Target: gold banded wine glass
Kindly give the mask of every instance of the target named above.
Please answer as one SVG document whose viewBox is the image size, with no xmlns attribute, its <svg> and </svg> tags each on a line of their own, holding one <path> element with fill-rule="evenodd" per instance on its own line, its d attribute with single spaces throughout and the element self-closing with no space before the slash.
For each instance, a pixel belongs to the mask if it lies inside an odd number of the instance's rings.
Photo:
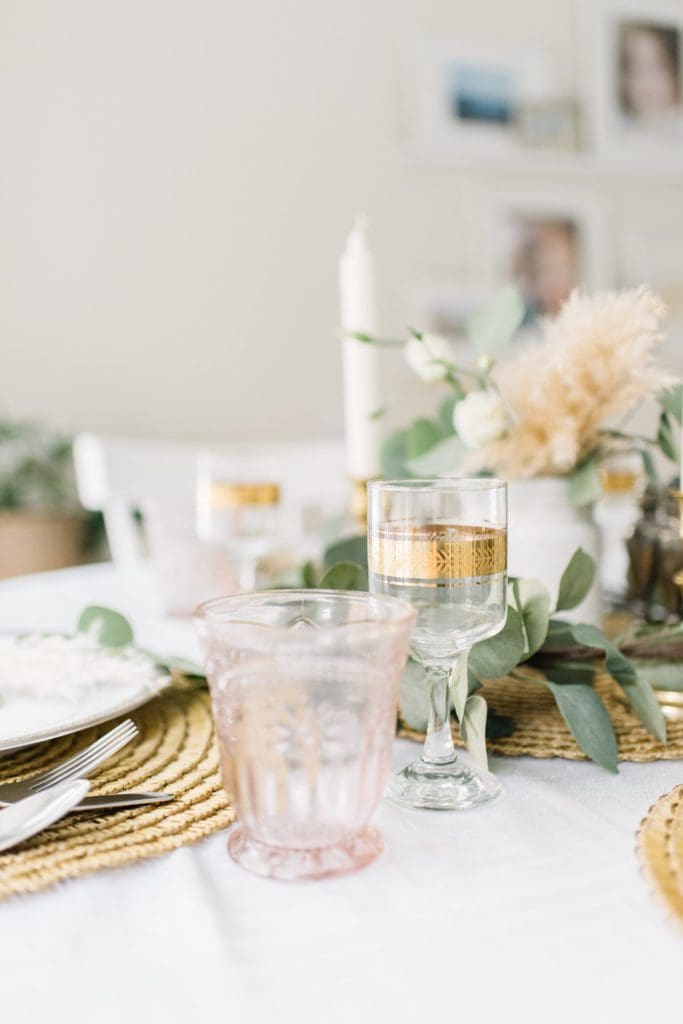
<svg viewBox="0 0 683 1024">
<path fill-rule="evenodd" d="M 441 809 L 462 809 L 488 801 L 499 794 L 502 786 L 490 773 L 480 774 L 457 760 L 450 727 L 450 682 L 460 673 L 467 673 L 468 652 L 474 644 L 499 632 L 506 621 L 507 563 L 507 489 L 505 483 L 491 478 L 378 481 L 368 484 L 368 559 L 371 591 L 409 600 L 418 614 L 411 640 L 411 653 L 425 668 L 429 691 L 429 724 L 420 760 L 410 764 L 391 779 L 388 795 L 397 802 L 418 807 Z"/>
</svg>

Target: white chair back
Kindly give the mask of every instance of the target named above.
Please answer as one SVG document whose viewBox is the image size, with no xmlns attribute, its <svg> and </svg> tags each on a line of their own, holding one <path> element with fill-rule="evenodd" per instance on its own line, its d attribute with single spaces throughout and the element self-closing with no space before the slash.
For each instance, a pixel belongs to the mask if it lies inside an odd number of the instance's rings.
<svg viewBox="0 0 683 1024">
<path fill-rule="evenodd" d="M 343 513 L 348 499 L 343 443 L 338 441 L 283 442 L 268 444 L 221 445 L 207 443 L 163 441 L 101 436 L 82 432 L 74 440 L 74 459 L 79 498 L 85 508 L 103 513 L 112 560 L 120 564 L 138 561 L 142 552 L 141 536 L 133 514 L 148 500 L 189 501 L 194 499 L 198 456 L 205 451 L 218 452 L 226 466 L 234 454 L 236 464 L 243 466 L 246 452 L 255 473 L 260 463 L 268 467 L 268 481 L 280 484 L 285 530 L 295 536 L 300 536 L 305 518 L 329 518 Z M 273 463 L 277 468 L 278 480 L 272 480 Z"/>
</svg>

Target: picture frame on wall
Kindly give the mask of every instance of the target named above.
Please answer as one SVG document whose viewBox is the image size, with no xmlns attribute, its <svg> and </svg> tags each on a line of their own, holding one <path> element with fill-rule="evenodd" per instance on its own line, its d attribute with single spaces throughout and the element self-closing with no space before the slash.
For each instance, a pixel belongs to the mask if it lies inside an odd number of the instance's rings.
<svg viewBox="0 0 683 1024">
<path fill-rule="evenodd" d="M 520 104 L 517 116 L 517 124 L 520 141 L 531 150 L 539 150 L 569 153 L 575 152 L 582 148 L 582 142 L 580 108 L 577 99 L 527 101 Z"/>
<path fill-rule="evenodd" d="M 551 66 L 541 51 L 508 50 L 491 46 L 470 45 L 454 39 L 424 39 L 418 47 L 416 82 L 416 138 L 419 151 L 426 156 L 460 156 L 470 159 L 503 157 L 522 153 L 528 146 L 519 131 L 519 112 L 528 105 L 548 102 L 553 99 Z"/>
<path fill-rule="evenodd" d="M 593 140 L 597 151 L 604 159 L 657 168 L 663 164 L 683 164 L 683 4 L 664 0 L 592 0 L 583 7 L 584 37 L 592 49 L 592 71 L 594 103 L 589 106 Z"/>
<path fill-rule="evenodd" d="M 491 259 L 498 285 L 513 283 L 519 287 L 524 298 L 526 312 L 522 328 L 526 330 L 536 329 L 540 319 L 555 315 L 574 288 L 583 287 L 592 290 L 610 286 L 610 276 L 607 272 L 601 204 L 594 195 L 567 188 L 546 192 L 535 189 L 519 189 L 497 196 L 492 213 L 491 236 L 495 250 Z"/>
</svg>

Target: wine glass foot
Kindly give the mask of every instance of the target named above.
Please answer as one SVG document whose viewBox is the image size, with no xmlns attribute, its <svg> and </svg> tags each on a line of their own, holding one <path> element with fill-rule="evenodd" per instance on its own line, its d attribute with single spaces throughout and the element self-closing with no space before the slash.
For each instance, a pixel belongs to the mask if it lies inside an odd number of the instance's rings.
<svg viewBox="0 0 683 1024">
<path fill-rule="evenodd" d="M 387 797 L 394 802 L 403 806 L 441 810 L 462 810 L 483 804 L 497 798 L 502 792 L 502 784 L 492 774 L 481 775 L 455 759 L 449 763 L 438 765 L 422 761 L 413 762 L 392 777 L 387 788 Z"/>
<path fill-rule="evenodd" d="M 357 870 L 372 862 L 384 850 L 384 843 L 380 834 L 373 828 L 369 827 L 330 846 L 297 849 L 270 846 L 257 841 L 239 826 L 231 832 L 228 842 L 228 850 L 232 858 L 245 869 L 262 876 L 284 880 L 311 879 L 327 877 Z"/>
</svg>

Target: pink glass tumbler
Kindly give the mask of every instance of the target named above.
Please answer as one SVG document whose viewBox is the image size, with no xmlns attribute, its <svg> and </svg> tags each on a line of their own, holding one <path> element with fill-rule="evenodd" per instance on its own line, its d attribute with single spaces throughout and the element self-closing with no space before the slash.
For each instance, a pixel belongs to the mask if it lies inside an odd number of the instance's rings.
<svg viewBox="0 0 683 1024">
<path fill-rule="evenodd" d="M 390 770 L 400 676 L 405 665 L 415 613 L 407 603 L 391 597 L 339 591 L 283 590 L 221 598 L 201 605 L 195 620 L 203 646 L 220 748 L 223 783 L 238 812 L 239 824 L 231 833 L 228 848 L 233 858 L 247 869 L 265 876 L 287 879 L 322 877 L 354 870 L 372 861 L 383 850 L 382 838 L 368 823 L 382 798 Z"/>
</svg>

